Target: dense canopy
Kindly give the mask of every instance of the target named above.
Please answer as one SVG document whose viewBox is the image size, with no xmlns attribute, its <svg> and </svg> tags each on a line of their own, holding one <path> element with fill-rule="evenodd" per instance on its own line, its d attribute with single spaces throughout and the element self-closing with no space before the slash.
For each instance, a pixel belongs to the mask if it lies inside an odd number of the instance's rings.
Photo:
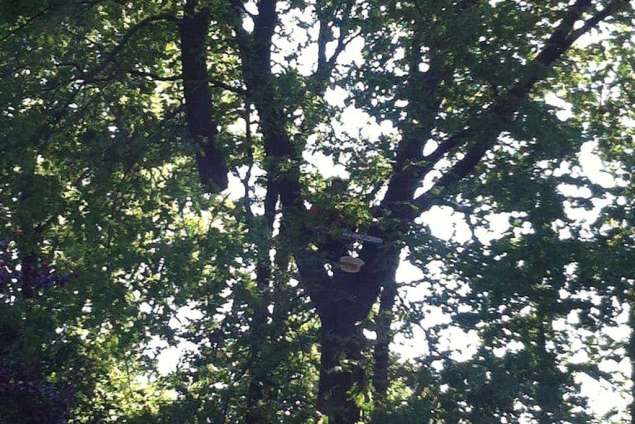
<svg viewBox="0 0 635 424">
<path fill-rule="evenodd" d="M 0 422 L 13 423 L 594 423 L 635 423 L 635 158 L 635 11 L 630 1 L 410 0 L 254 0 L 0 0 Z"/>
</svg>

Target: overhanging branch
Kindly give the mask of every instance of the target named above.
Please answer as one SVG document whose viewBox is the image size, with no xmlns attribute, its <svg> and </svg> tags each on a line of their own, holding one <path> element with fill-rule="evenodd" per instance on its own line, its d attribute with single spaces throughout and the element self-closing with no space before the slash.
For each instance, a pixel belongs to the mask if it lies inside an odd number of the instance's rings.
<svg viewBox="0 0 635 424">
<path fill-rule="evenodd" d="M 479 139 L 452 168 L 437 181 L 433 187 L 436 192 L 443 191 L 453 184 L 471 173 L 487 152 L 497 141 L 498 136 L 513 119 L 520 106 L 527 98 L 530 92 L 537 82 L 543 80 L 556 61 L 560 59 L 576 40 L 610 16 L 628 3 L 624 0 L 615 0 L 588 19 L 584 23 L 578 30 L 573 30 L 574 26 L 592 6 L 592 2 L 588 0 L 579 0 L 571 6 L 542 49 L 528 67 L 526 76 L 508 91 L 493 102 L 491 106 L 472 120 L 472 124 L 445 142 L 431 155 L 436 163 L 447 153 L 465 144 L 470 139 L 477 138 Z M 426 193 L 414 199 L 413 203 L 422 211 L 430 207 L 431 203 Z"/>
<path fill-rule="evenodd" d="M 96 76 L 110 66 L 115 60 L 119 54 L 127 45 L 134 36 L 142 30 L 152 24 L 157 22 L 166 21 L 176 23 L 181 22 L 174 16 L 167 13 L 163 13 L 145 18 L 134 25 L 125 33 L 119 42 L 106 56 L 102 62 L 93 69 L 89 71 L 84 75 L 84 79 L 88 80 L 92 77 Z"/>
</svg>

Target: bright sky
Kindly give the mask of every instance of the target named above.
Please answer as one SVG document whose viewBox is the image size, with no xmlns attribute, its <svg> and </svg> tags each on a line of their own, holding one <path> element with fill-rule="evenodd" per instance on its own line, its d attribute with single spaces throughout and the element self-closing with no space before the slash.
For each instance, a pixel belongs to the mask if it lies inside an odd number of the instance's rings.
<svg viewBox="0 0 635 424">
<path fill-rule="evenodd" d="M 593 410 L 600 415 L 615 407 L 624 412 L 630 399 L 624 392 L 630 373 L 630 364 L 625 358 L 622 362 L 604 361 L 600 364 L 602 370 L 623 376 L 624 386 L 617 391 L 605 382 L 598 382 L 584 375 L 576 378 L 582 385 L 582 393 L 589 397 Z M 422 215 L 422 221 L 429 226 L 433 235 L 446 240 L 467 241 L 471 234 L 462 214 L 454 213 L 448 208 L 435 207 Z M 389 121 L 378 123 L 360 110 L 348 105 L 345 109 L 341 120 L 333 123 L 337 132 L 352 134 L 360 132 L 365 137 L 376 138 L 383 134 L 395 134 L 395 130 Z M 616 184 L 611 175 L 605 172 L 606 166 L 594 152 L 595 144 L 591 142 L 584 145 L 579 155 L 582 165 L 582 172 L 593 182 L 607 187 Z M 466 360 L 474 354 L 479 343 L 478 335 L 474 332 L 467 334 L 458 328 L 452 326 L 441 340 L 443 346 L 456 351 L 455 360 Z M 420 329 L 415 329 L 415 337 L 410 340 L 398 335 L 392 347 L 406 359 L 419 357 L 426 354 L 425 337 Z M 196 349 L 195 345 L 187 342 L 177 347 L 170 347 L 157 340 L 152 347 L 166 347 L 159 356 L 159 369 L 161 373 L 167 373 L 175 369 L 183 351 Z M 325 177 L 339 176 L 346 177 L 347 173 L 343 166 L 334 164 L 330 159 L 321 154 L 305 154 L 304 159 Z M 280 50 L 274 60 L 282 60 L 285 53 L 296 50 L 296 44 L 306 39 L 305 33 L 297 28 L 288 39 L 277 38 L 276 42 Z M 509 227 L 509 215 L 492 216 L 490 232 L 477 234 L 484 242 L 498 237 Z M 362 63 L 363 41 L 359 38 L 351 42 L 340 58 L 340 63 Z M 410 282 L 423 277 L 422 270 L 403 260 L 397 272 L 397 281 Z M 562 121 L 572 117 L 571 107 L 554 93 L 549 93 L 544 97 L 547 103 L 560 109 L 557 115 Z M 305 75 L 312 71 L 317 53 L 315 48 L 308 48 L 300 55 L 299 68 Z M 191 308 L 181 308 L 170 324 L 177 328 L 188 320 L 199 318 L 201 313 Z M 450 321 L 438 308 L 432 307 L 421 325 L 426 327 Z M 341 88 L 327 90 L 325 97 L 329 103 L 343 107 L 347 93 Z M 615 339 L 625 341 L 629 335 L 625 315 L 621 319 L 621 326 L 605 330 Z M 243 195 L 243 187 L 238 178 L 231 176 L 228 191 L 230 198 L 237 199 Z M 592 222 L 605 202 L 591 212 L 571 210 L 571 216 L 578 220 Z M 404 297 L 412 301 L 420 299 L 427 287 L 423 286 L 406 290 Z M 598 41 L 604 36 L 596 33 L 580 40 L 578 45 L 587 45 Z M 557 329 L 566 330 L 571 328 L 565 320 L 553 324 Z M 582 352 L 571 357 L 571 362 L 581 362 L 587 359 Z M 572 349 L 582 351 L 582 340 L 578 339 Z M 251 11 L 256 13 L 255 4 L 250 4 Z M 251 30 L 252 24 L 246 23 L 244 28 Z M 315 36 L 318 28 L 314 28 L 309 31 Z M 286 19 L 283 24 L 290 26 L 291 20 Z M 571 315 L 569 323 L 577 318 Z M 616 423 L 624 417 L 618 415 Z M 522 346 L 510 346 L 511 350 Z"/>
</svg>

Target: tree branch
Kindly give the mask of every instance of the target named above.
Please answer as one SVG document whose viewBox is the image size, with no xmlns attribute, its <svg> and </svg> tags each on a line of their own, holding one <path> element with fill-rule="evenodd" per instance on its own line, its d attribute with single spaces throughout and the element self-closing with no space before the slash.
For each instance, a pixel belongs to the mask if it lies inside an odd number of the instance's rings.
<svg viewBox="0 0 635 424">
<path fill-rule="evenodd" d="M 339 33 L 335 49 L 331 57 L 327 59 L 326 54 L 326 48 L 329 41 L 329 36 L 332 30 L 326 18 L 320 14 L 319 9 L 317 12 L 320 27 L 318 37 L 318 61 L 317 68 L 312 77 L 318 92 L 322 91 L 325 84 L 331 75 L 339 56 L 350 42 L 355 36 L 347 38 L 353 4 L 355 0 L 347 0 L 342 15 L 342 22 L 339 28 Z M 319 2 L 315 7 L 321 7 Z M 334 18 L 337 11 L 333 11 Z"/>
<path fill-rule="evenodd" d="M 182 80 L 183 78 L 182 74 L 176 75 L 172 75 L 164 76 L 160 75 L 150 72 L 135 70 L 131 70 L 127 72 L 131 75 L 148 78 L 151 80 L 169 82 Z M 208 78 L 208 83 L 213 86 L 219 88 L 241 95 L 245 96 L 247 93 L 245 89 L 238 87 L 236 87 L 219 80 L 211 78 Z"/>
<path fill-rule="evenodd" d="M 393 215 L 400 218 L 405 222 L 412 220 L 410 209 L 401 207 L 403 203 L 411 200 L 420 181 L 435 163 L 428 157 L 423 157 L 423 149 L 426 142 L 431 136 L 442 100 L 438 94 L 438 90 L 442 83 L 450 78 L 453 72 L 447 58 L 448 54 L 445 41 L 439 37 L 430 40 L 429 51 L 429 68 L 425 72 L 418 70 L 421 62 L 421 53 L 424 43 L 418 30 L 415 30 L 409 55 L 408 64 L 409 72 L 406 85 L 406 93 L 408 93 L 408 122 L 403 131 L 402 139 L 398 146 L 393 175 L 390 180 L 387 192 L 381 203 L 381 207 L 390 209 Z M 459 6 L 459 12 L 463 12 L 474 4 L 470 3 Z"/>
<path fill-rule="evenodd" d="M 133 36 L 151 24 L 156 22 L 167 21 L 179 24 L 179 20 L 173 15 L 166 13 L 163 13 L 145 18 L 134 25 L 125 33 L 119 42 L 106 56 L 102 62 L 93 69 L 87 72 L 83 77 L 87 81 L 101 73 L 115 60 L 117 56 L 126 46 Z"/>
<path fill-rule="evenodd" d="M 197 166 L 201 183 L 211 192 L 218 192 L 227 188 L 229 171 L 224 152 L 218 146 L 217 136 L 218 132 L 216 123 L 213 118 L 212 101 L 211 93 L 209 89 L 206 50 L 206 42 L 208 29 L 211 19 L 207 9 L 198 12 L 190 13 L 194 8 L 194 2 L 187 2 L 186 7 L 186 13 L 180 25 L 181 47 L 181 54 L 183 73 L 183 80 L 187 122 L 190 133 L 198 144 L 196 155 Z"/>
<path fill-rule="evenodd" d="M 451 137 L 430 155 L 436 162 L 446 153 L 455 149 L 474 137 L 478 137 L 481 141 L 475 143 L 457 163 L 444 175 L 437 182 L 433 188 L 437 191 L 446 189 L 451 185 L 471 173 L 486 153 L 496 142 L 498 136 L 513 119 L 518 109 L 527 98 L 531 90 L 537 82 L 543 80 L 554 63 L 559 60 L 577 39 L 627 3 L 623 0 L 616 0 L 612 2 L 604 9 L 593 16 L 578 30 L 572 30 L 575 24 L 592 5 L 591 0 L 579 0 L 571 6 L 542 49 L 528 67 L 526 76 L 509 90 L 495 101 L 484 111 L 476 116 L 470 125 L 456 135 Z M 412 201 L 421 211 L 430 208 L 431 204 L 427 194 L 422 194 Z M 428 170 L 433 168 L 429 165 Z"/>
</svg>

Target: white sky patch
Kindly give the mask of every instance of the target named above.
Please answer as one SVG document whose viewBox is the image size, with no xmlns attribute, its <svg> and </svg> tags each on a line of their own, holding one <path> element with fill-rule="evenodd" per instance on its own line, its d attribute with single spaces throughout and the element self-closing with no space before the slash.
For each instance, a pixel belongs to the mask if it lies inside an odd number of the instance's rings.
<svg viewBox="0 0 635 424">
<path fill-rule="evenodd" d="M 365 44 L 364 40 L 360 37 L 356 37 L 348 44 L 340 59 L 338 63 L 346 65 L 353 64 L 358 66 L 364 63 L 362 52 Z"/>
<path fill-rule="evenodd" d="M 160 375 L 168 375 L 176 370 L 181 357 L 184 353 L 184 346 L 167 346 L 167 343 L 166 343 L 157 357 L 157 369 Z"/>
<path fill-rule="evenodd" d="M 234 174 L 230 173 L 228 176 L 228 187 L 224 193 L 229 195 L 229 198 L 234 201 L 235 201 L 243 197 L 244 193 L 243 184 L 240 178 L 236 177 Z"/>
<path fill-rule="evenodd" d="M 609 35 L 606 31 L 596 30 L 598 29 L 592 29 L 592 30 L 584 34 L 575 41 L 574 46 L 578 48 L 585 48 L 602 41 L 608 39 Z"/>
<path fill-rule="evenodd" d="M 391 345 L 399 354 L 401 360 L 413 360 L 429 354 L 428 344 L 423 330 L 417 327 L 413 328 L 413 338 L 408 338 L 400 333 L 396 334 Z"/>
<path fill-rule="evenodd" d="M 581 164 L 583 173 L 594 183 L 609 188 L 615 186 L 616 182 L 612 175 L 606 172 L 607 164 L 603 162 L 596 152 L 598 146 L 598 142 L 586 142 L 582 147 L 579 155 L 579 159 Z"/>
<path fill-rule="evenodd" d="M 566 121 L 574 116 L 572 110 L 572 104 L 565 101 L 553 93 L 547 93 L 544 98 L 545 102 L 550 105 L 559 109 L 561 109 L 555 115 L 562 121 Z"/>
<path fill-rule="evenodd" d="M 453 238 L 455 231 L 453 219 L 452 209 L 448 207 L 443 207 L 435 206 L 421 215 L 421 222 L 425 223 L 428 225 L 433 236 L 446 240 Z"/>
<path fill-rule="evenodd" d="M 341 107 L 345 107 L 345 103 L 344 100 L 348 97 L 348 93 L 341 87 L 338 86 L 333 88 L 328 87 L 325 93 L 324 98 L 330 105 Z"/>
<path fill-rule="evenodd" d="M 396 272 L 396 278 L 397 282 L 409 282 L 413 281 L 418 280 L 424 277 L 423 271 L 418 267 L 412 264 L 408 261 L 402 260 L 399 265 Z"/>
<path fill-rule="evenodd" d="M 157 360 L 157 371 L 162 375 L 166 375 L 176 371 L 184 355 L 193 352 L 198 352 L 198 346 L 192 342 L 182 339 L 181 338 L 176 346 L 170 346 L 164 341 L 159 339 L 150 343 L 151 346 L 159 349 L 159 353 L 156 358 Z"/>
<path fill-rule="evenodd" d="M 170 319 L 169 325 L 174 328 L 178 328 L 184 325 L 186 325 L 193 321 L 201 319 L 203 315 L 200 310 L 196 309 L 195 305 L 192 301 L 191 305 L 180 307 L 174 317 Z"/>
<path fill-rule="evenodd" d="M 506 345 L 507 346 L 495 348 L 492 350 L 495 356 L 500 358 L 509 353 L 516 353 L 522 351 L 525 347 L 523 343 L 517 340 L 513 340 Z"/>
<path fill-rule="evenodd" d="M 428 226 L 433 236 L 445 240 L 452 240 L 461 243 L 471 240 L 472 234 L 463 214 L 455 212 L 451 207 L 445 206 L 434 206 L 422 214 L 415 222 L 422 223 Z"/>
<path fill-rule="evenodd" d="M 144 302 L 140 304 L 139 309 L 140 312 L 149 314 L 150 313 L 152 312 L 152 307 L 149 303 L 145 302 Z"/>
<path fill-rule="evenodd" d="M 630 399 L 617 391 L 608 383 L 604 381 L 598 381 L 585 374 L 579 373 L 575 375 L 575 381 L 581 385 L 581 392 L 588 397 L 591 409 L 598 415 L 604 415 L 612 409 L 616 409 L 621 411 L 625 411 L 629 403 Z M 614 420 L 608 421 L 614 423 L 625 423 L 623 415 L 621 420 L 619 416 Z"/>
<path fill-rule="evenodd" d="M 315 168 L 318 172 L 321 175 L 325 178 L 337 177 L 346 178 L 348 177 L 348 173 L 343 165 L 339 164 L 335 164 L 333 160 L 329 157 L 320 152 L 318 152 L 311 154 L 307 152 L 303 152 L 303 156 L 306 162 Z"/>
<path fill-rule="evenodd" d="M 356 133 L 360 130 L 366 132 L 370 130 L 368 126 L 370 122 L 370 116 L 363 111 L 352 106 L 347 106 L 344 110 L 341 116 L 341 123 L 339 120 L 336 126 L 346 133 L 352 134 Z"/>
<path fill-rule="evenodd" d="M 154 336 L 151 340 L 145 352 L 154 356 L 151 352 L 157 352 L 156 358 L 157 362 L 157 371 L 162 375 L 166 375 L 176 370 L 183 356 L 189 352 L 198 352 L 198 345 L 179 337 L 176 345 L 170 345 L 158 336 Z M 177 330 L 185 327 L 192 322 L 203 318 L 203 313 L 196 307 L 196 302 L 191 302 L 190 304 L 180 307 L 168 322 L 169 327 Z"/>
<path fill-rule="evenodd" d="M 471 359 L 476 353 L 480 344 L 480 339 L 476 330 L 471 330 L 466 332 L 459 328 L 452 326 L 442 332 L 443 335 L 440 340 L 439 347 L 443 350 L 452 350 L 451 358 L 456 361 L 463 362 Z"/>
<path fill-rule="evenodd" d="M 488 244 L 499 238 L 511 228 L 510 220 L 512 215 L 511 213 L 495 213 L 487 216 L 486 219 L 489 224 L 489 228 L 482 227 L 478 227 L 475 232 L 478 239 L 484 244 Z"/>
</svg>

